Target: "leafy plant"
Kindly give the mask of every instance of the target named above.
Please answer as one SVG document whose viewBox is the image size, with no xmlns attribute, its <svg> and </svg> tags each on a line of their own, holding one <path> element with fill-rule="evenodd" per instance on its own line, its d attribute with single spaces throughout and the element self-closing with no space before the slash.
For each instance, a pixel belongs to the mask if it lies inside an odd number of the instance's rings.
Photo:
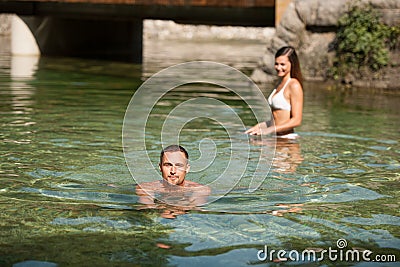
<svg viewBox="0 0 400 267">
<path fill-rule="evenodd" d="M 341 17 L 338 22 L 338 30 L 334 47 L 336 54 L 333 66 L 330 70 L 330 76 L 337 79 L 345 74 L 347 75 L 362 76 L 366 71 L 375 72 L 388 65 L 389 61 L 389 50 L 394 48 L 400 35 L 400 28 L 386 25 L 380 21 L 380 14 L 370 4 L 364 5 L 357 3 L 349 7 L 348 12 Z"/>
</svg>

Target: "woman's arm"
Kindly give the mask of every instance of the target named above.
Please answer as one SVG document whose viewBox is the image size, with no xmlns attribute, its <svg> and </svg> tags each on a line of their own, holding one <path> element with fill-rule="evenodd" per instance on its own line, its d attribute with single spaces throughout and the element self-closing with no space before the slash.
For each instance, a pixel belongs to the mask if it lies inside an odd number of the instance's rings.
<svg viewBox="0 0 400 267">
<path fill-rule="evenodd" d="M 303 92 L 301 84 L 296 80 L 298 79 L 294 79 L 288 86 L 289 95 L 291 106 L 291 115 L 289 120 L 282 124 L 278 125 L 267 126 L 267 123 L 263 122 L 259 123 L 246 131 L 245 132 L 246 134 L 255 135 L 265 135 L 270 134 L 274 132 L 283 132 L 288 131 L 296 127 L 300 126 L 302 121 L 303 101 Z"/>
<path fill-rule="evenodd" d="M 289 91 L 289 95 L 291 107 L 291 115 L 289 120 L 282 124 L 278 125 L 275 126 L 275 131 L 278 132 L 283 132 L 288 131 L 296 127 L 300 126 L 302 121 L 303 105 L 303 92 L 301 84 L 296 80 L 294 82 L 290 83 L 288 87 Z"/>
</svg>

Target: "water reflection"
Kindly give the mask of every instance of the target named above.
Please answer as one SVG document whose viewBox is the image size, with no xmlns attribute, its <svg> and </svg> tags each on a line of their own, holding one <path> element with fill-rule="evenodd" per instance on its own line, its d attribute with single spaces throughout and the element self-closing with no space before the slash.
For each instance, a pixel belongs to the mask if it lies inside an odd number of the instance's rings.
<svg viewBox="0 0 400 267">
<path fill-rule="evenodd" d="M 33 80 L 37 69 L 38 57 L 32 57 L 16 56 L 14 57 L 10 57 L 10 61 L 1 61 L 0 69 L 8 70 L 7 76 L 11 78 L 4 83 L 1 90 L 2 98 L 2 104 L 0 108 L 1 114 L 5 117 L 2 122 L 3 128 L 2 134 L 5 143 L 10 144 L 28 145 L 32 142 L 33 132 L 33 126 L 37 123 L 32 114 L 34 111 L 36 88 L 29 83 Z"/>
<path fill-rule="evenodd" d="M 31 80 L 36 73 L 38 67 L 39 59 L 41 57 L 35 56 L 12 56 L 11 59 L 11 69 L 10 73 L 13 80 Z"/>
<path fill-rule="evenodd" d="M 33 80 L 36 73 L 39 60 L 39 57 L 27 56 L 11 56 L 10 73 L 11 80 L 7 87 L 10 91 L 10 98 L 9 103 L 12 107 L 11 114 L 28 114 L 32 111 L 32 107 L 34 104 L 33 96 L 35 95 L 36 88 L 28 83 Z M 32 122 L 28 122 L 28 125 L 34 123 Z M 7 68 L 7 66 L 0 66 L 0 68 L 3 67 Z"/>
<path fill-rule="evenodd" d="M 272 211 L 272 215 L 278 216 L 282 216 L 286 213 L 301 213 L 302 211 L 302 207 L 305 205 L 303 204 L 278 204 L 276 205 L 278 209 Z"/>
<path fill-rule="evenodd" d="M 301 141 L 298 139 L 276 138 L 276 140 L 269 139 L 263 140 L 256 138 L 251 139 L 251 144 L 258 146 L 265 146 L 268 148 L 264 151 L 273 151 L 275 145 L 275 154 L 273 158 L 271 171 L 279 173 L 294 173 L 299 165 L 301 164 L 304 159 L 301 153 L 300 144 Z"/>
<path fill-rule="evenodd" d="M 300 144 L 301 141 L 297 140 L 293 140 L 282 138 L 277 138 L 276 150 L 274 159 L 272 164 L 274 168 L 274 171 L 281 173 L 294 173 L 299 165 L 301 164 L 304 159 L 301 153 Z"/>
</svg>

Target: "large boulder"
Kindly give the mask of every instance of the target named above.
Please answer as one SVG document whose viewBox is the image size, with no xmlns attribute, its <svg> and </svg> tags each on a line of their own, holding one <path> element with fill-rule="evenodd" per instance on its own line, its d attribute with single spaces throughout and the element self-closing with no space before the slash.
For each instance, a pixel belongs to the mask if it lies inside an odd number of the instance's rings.
<svg viewBox="0 0 400 267">
<path fill-rule="evenodd" d="M 281 46 L 290 45 L 295 47 L 299 56 L 303 73 L 305 80 L 324 80 L 328 69 L 332 64 L 335 55 L 332 49 L 332 44 L 336 36 L 338 20 L 348 9 L 349 4 L 351 4 L 353 0 L 337 0 L 333 1 L 319 0 L 294 0 L 288 7 L 284 14 L 280 23 L 276 28 L 276 33 L 266 41 L 267 45 L 264 54 L 258 63 L 258 67 L 252 73 L 251 77 L 256 83 L 271 82 L 276 78 L 274 67 L 274 54 Z M 361 2 L 369 3 L 381 13 L 383 22 L 389 25 L 400 25 L 400 0 L 361 0 Z M 376 83 L 379 87 L 390 87 L 394 78 L 387 74 L 384 82 L 380 81 Z M 364 86 L 371 85 L 369 80 L 367 84 L 361 81 L 352 81 L 353 84 Z M 392 65 L 399 65 L 400 62 L 392 62 Z M 397 55 L 391 58 L 399 58 Z"/>
</svg>

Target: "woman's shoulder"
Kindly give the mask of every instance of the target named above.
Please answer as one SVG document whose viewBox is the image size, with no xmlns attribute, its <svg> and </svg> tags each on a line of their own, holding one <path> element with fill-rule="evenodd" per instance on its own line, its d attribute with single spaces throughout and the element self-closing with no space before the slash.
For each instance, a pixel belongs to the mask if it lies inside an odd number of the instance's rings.
<svg viewBox="0 0 400 267">
<path fill-rule="evenodd" d="M 290 90 L 291 91 L 301 91 L 301 93 L 303 89 L 301 84 L 297 78 L 291 78 L 290 83 L 289 81 L 288 87 Z"/>
</svg>

